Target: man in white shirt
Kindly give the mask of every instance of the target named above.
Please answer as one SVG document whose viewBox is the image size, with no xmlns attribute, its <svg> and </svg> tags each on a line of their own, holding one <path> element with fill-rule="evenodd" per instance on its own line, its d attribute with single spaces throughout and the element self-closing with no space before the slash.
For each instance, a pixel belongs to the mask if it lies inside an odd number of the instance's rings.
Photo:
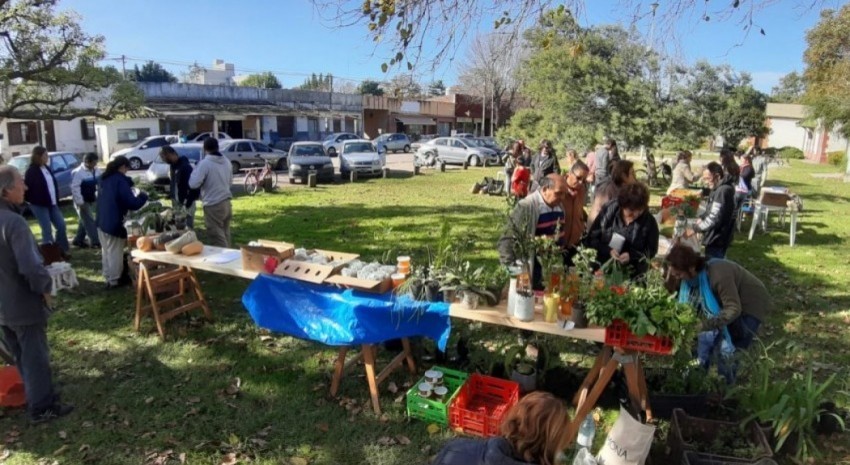
<svg viewBox="0 0 850 465">
<path fill-rule="evenodd" d="M 101 173 L 97 166 L 98 158 L 95 153 L 88 153 L 84 158 L 84 162 L 72 172 L 72 181 L 71 186 L 73 201 L 79 220 L 78 229 L 72 244 L 79 248 L 87 248 L 86 235 L 90 240 L 92 248 L 100 248 L 100 246 L 94 214 L 96 210 L 97 186 Z"/>
</svg>

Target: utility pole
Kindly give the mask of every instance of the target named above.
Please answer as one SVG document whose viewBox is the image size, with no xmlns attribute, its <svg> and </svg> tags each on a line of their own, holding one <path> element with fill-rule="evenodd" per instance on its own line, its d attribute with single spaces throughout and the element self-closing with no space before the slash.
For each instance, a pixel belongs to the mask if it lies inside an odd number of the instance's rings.
<svg viewBox="0 0 850 465">
<path fill-rule="evenodd" d="M 329 104 L 329 110 L 331 121 L 331 125 L 330 132 L 334 132 L 333 121 L 333 75 L 329 74 L 330 93 Z M 341 126 L 341 130 L 345 130 Z"/>
<path fill-rule="evenodd" d="M 127 77 L 126 74 L 126 56 L 122 54 L 121 58 L 122 66 L 122 72 L 123 78 L 125 81 Z"/>
</svg>

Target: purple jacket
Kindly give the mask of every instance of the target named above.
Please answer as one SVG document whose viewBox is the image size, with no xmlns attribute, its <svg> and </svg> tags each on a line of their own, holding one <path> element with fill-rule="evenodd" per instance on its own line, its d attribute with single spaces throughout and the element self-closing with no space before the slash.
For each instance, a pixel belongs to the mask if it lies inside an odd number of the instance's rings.
<svg viewBox="0 0 850 465">
<path fill-rule="evenodd" d="M 26 171 L 24 180 L 27 187 L 25 194 L 25 200 L 33 205 L 45 207 L 49 207 L 53 205 L 48 186 L 39 166 L 31 164 Z M 57 198 L 57 203 L 59 193 L 58 184 L 49 166 L 44 166 L 48 171 L 52 180 Z"/>
</svg>

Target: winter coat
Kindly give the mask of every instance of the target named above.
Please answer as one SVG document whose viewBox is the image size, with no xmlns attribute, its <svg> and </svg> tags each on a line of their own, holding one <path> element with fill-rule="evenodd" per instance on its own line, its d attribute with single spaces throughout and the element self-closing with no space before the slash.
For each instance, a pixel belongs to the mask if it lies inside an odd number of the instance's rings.
<svg viewBox="0 0 850 465">
<path fill-rule="evenodd" d="M 45 207 L 49 207 L 58 204 L 58 198 L 59 194 L 58 183 L 49 166 L 44 166 L 50 174 L 54 187 L 57 203 L 54 203 L 51 197 L 46 178 L 43 173 L 40 166 L 31 163 L 26 171 L 24 180 L 27 187 L 25 194 L 25 200 L 33 205 Z"/>
<path fill-rule="evenodd" d="M 696 180 L 697 176 L 693 173 L 689 164 L 682 160 L 677 163 L 672 172 L 672 177 L 671 184 L 667 191 L 668 195 L 677 189 L 683 189 L 687 188 Z"/>
<path fill-rule="evenodd" d="M 100 194 L 97 200 L 97 226 L 100 231 L 115 237 L 126 238 L 127 232 L 123 224 L 125 215 L 130 211 L 134 211 L 143 207 L 149 198 L 145 193 L 135 196 L 132 191 L 133 182 L 130 178 L 118 171 L 108 176 L 102 178 L 99 186 Z"/>
<path fill-rule="evenodd" d="M 560 167 L 557 158 L 551 155 L 544 156 L 541 154 L 536 154 L 532 160 L 532 177 L 534 182 L 539 185 L 543 178 L 550 174 L 555 173 L 560 174 Z"/>
<path fill-rule="evenodd" d="M 507 440 L 501 437 L 494 437 L 486 439 L 455 439 L 446 443 L 437 455 L 431 465 L 531 465 L 531 463 L 522 461 L 513 457 L 513 450 Z"/>
<path fill-rule="evenodd" d="M 192 172 L 189 181 L 189 187 L 192 189 L 200 189 L 201 197 L 204 207 L 213 206 L 232 198 L 231 188 L 232 180 L 232 170 L 230 161 L 219 153 L 211 153 L 205 155 L 203 159 L 199 162 Z"/>
<path fill-rule="evenodd" d="M 620 253 L 628 253 L 630 258 L 627 264 L 632 268 L 632 278 L 642 276 L 648 270 L 649 262 L 658 252 L 659 230 L 654 217 L 646 210 L 630 224 L 626 225 L 622 217 L 618 201 L 614 199 L 605 204 L 593 223 L 585 240 L 586 245 L 593 248 L 597 251 L 597 259 L 598 263 L 604 263 L 611 258 L 611 250 L 610 243 L 614 233 L 618 233 L 625 238 L 625 242 Z"/>
<path fill-rule="evenodd" d="M 189 185 L 189 181 L 193 171 L 193 167 L 186 156 L 179 156 L 176 164 L 169 165 L 170 173 L 170 193 L 169 197 L 187 208 L 191 206 L 198 197 L 199 191 L 190 189 Z"/>
<path fill-rule="evenodd" d="M 764 322 L 767 316 L 774 308 L 771 296 L 762 282 L 746 269 L 734 262 L 726 260 L 711 260 L 706 266 L 710 286 L 721 307 L 720 313 L 717 317 L 705 321 L 702 326 L 704 330 L 715 329 L 729 324 L 743 314 L 748 314 Z"/>
<path fill-rule="evenodd" d="M 709 194 L 709 199 L 704 213 L 694 225 L 694 230 L 703 234 L 703 244 L 707 247 L 717 247 L 726 249 L 731 242 L 734 231 L 735 185 L 737 179 L 733 180 L 731 176 L 726 176 Z"/>
<path fill-rule="evenodd" d="M 102 173 L 97 167 L 92 170 L 87 169 L 85 165 L 81 164 L 80 166 L 73 170 L 71 188 L 74 204 L 80 206 L 88 203 L 92 203 L 96 201 L 97 193 L 97 186 Z"/>
</svg>

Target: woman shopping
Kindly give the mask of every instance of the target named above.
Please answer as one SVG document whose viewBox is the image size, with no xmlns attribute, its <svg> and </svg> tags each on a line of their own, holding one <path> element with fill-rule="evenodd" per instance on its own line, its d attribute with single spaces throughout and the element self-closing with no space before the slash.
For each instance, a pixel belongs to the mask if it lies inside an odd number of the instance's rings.
<svg viewBox="0 0 850 465">
<path fill-rule="evenodd" d="M 32 151 L 29 166 L 25 174 L 25 183 L 27 188 L 25 198 L 38 222 L 41 230 L 42 244 L 50 244 L 54 243 L 60 248 L 64 258 L 69 259 L 69 244 L 67 236 L 65 220 L 58 205 L 59 195 L 58 184 L 49 165 L 49 154 L 43 146 L 35 146 Z M 54 238 L 53 227 L 56 231 Z"/>
</svg>

